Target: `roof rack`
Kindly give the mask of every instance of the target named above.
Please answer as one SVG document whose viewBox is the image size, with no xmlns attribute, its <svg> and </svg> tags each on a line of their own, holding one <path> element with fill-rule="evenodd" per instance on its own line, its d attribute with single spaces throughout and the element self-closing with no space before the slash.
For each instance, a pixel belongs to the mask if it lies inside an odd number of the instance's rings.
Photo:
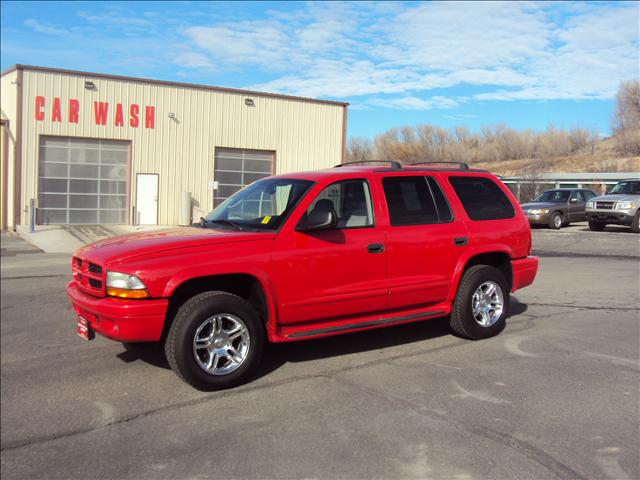
<svg viewBox="0 0 640 480">
<path fill-rule="evenodd" d="M 334 169 L 335 168 L 339 168 L 348 165 L 356 164 L 377 163 L 382 163 L 391 164 L 391 169 L 401 169 L 402 167 L 401 163 L 397 161 L 389 160 L 362 160 L 360 161 L 356 161 L 346 162 L 341 164 L 335 165 Z"/>
<path fill-rule="evenodd" d="M 448 164 L 455 165 L 459 166 L 461 170 L 469 170 L 469 166 L 468 164 L 464 162 L 450 161 L 423 161 L 421 162 L 415 162 L 410 164 L 411 166 L 416 165 L 442 165 L 442 164 L 446 165 Z"/>
</svg>

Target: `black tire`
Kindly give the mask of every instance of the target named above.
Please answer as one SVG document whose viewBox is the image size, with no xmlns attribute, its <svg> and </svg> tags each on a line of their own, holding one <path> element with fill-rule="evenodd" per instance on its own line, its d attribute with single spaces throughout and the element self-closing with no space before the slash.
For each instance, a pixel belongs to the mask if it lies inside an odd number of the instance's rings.
<svg viewBox="0 0 640 480">
<path fill-rule="evenodd" d="M 596 231 L 600 232 L 604 230 L 606 224 L 601 222 L 595 221 L 591 221 L 591 220 L 587 223 L 589 223 L 589 229 L 592 231 Z"/>
<path fill-rule="evenodd" d="M 640 210 L 638 210 L 635 215 L 631 226 L 631 231 L 634 233 L 640 233 Z"/>
<path fill-rule="evenodd" d="M 199 294 L 191 298 L 180 307 L 171 326 L 165 342 L 165 352 L 168 362 L 172 369 L 179 377 L 199 390 L 216 390 L 228 388 L 239 385 L 248 379 L 255 371 L 261 357 L 265 341 L 265 329 L 257 313 L 250 304 L 240 297 L 226 292 L 216 291 L 211 291 Z M 246 356 L 237 368 L 228 374 L 220 375 L 214 375 L 201 368 L 195 357 L 193 343 L 198 328 L 211 317 L 217 314 L 229 314 L 237 317 L 244 323 L 249 334 L 250 341 Z"/>
<path fill-rule="evenodd" d="M 450 326 L 454 333 L 462 337 L 474 340 L 488 338 L 496 335 L 504 329 L 509 307 L 509 287 L 504 275 L 496 268 L 485 265 L 477 265 L 468 269 L 464 274 L 460 282 L 454 302 L 450 319 Z M 474 317 L 472 307 L 472 298 L 477 289 L 484 283 L 490 281 L 500 286 L 503 297 L 503 310 L 499 318 L 490 326 L 482 326 Z"/>
<path fill-rule="evenodd" d="M 562 227 L 564 222 L 564 218 L 561 212 L 555 211 L 557 212 L 554 212 L 550 215 L 548 224 L 549 228 L 558 230 Z"/>
</svg>

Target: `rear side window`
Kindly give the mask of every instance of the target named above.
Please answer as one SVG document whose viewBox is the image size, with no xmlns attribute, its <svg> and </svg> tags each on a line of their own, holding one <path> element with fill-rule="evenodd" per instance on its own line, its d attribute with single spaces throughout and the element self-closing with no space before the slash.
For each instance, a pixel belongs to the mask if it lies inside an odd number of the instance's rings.
<svg viewBox="0 0 640 480">
<path fill-rule="evenodd" d="M 504 193 L 493 180 L 484 177 L 458 176 L 448 178 L 451 184 L 467 213 L 471 219 L 476 221 L 483 220 L 490 220 L 505 219 L 514 217 L 515 213 L 514 207 Z"/>
<path fill-rule="evenodd" d="M 428 224 L 451 221 L 451 214 L 443 194 L 436 182 L 423 176 L 403 176 L 401 177 L 387 177 L 382 181 L 392 226 L 400 226 Z M 435 201 L 432 191 L 437 192 Z"/>
<path fill-rule="evenodd" d="M 430 177 L 427 177 L 428 182 L 436 205 L 440 222 L 447 222 L 453 219 L 450 208 L 446 199 L 440 187 L 434 178 Z"/>
</svg>

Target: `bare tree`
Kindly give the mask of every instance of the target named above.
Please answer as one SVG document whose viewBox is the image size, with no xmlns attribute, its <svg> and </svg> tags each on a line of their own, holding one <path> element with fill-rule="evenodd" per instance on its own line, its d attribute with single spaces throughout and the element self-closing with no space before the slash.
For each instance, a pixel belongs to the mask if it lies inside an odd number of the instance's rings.
<svg viewBox="0 0 640 480">
<path fill-rule="evenodd" d="M 624 155 L 640 155 L 640 80 L 630 80 L 621 83 L 616 96 L 616 106 L 612 125 L 612 129 L 616 138 L 616 145 L 619 152 Z"/>
<path fill-rule="evenodd" d="M 375 158 L 374 152 L 374 148 L 373 144 L 370 139 L 363 137 L 352 137 L 349 141 L 347 152 L 347 161 L 361 161 Z"/>
</svg>

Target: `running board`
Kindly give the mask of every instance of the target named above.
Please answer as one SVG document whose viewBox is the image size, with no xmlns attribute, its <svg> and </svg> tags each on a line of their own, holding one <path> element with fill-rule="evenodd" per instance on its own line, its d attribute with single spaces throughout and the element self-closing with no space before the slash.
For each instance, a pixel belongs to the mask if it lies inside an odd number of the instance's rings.
<svg viewBox="0 0 640 480">
<path fill-rule="evenodd" d="M 317 329 L 294 333 L 286 336 L 289 338 L 300 338 L 348 330 L 364 328 L 375 326 L 389 325 L 391 324 L 437 316 L 445 315 L 446 311 L 433 311 L 431 312 L 426 312 L 396 317 L 390 317 L 367 322 L 336 326 Z"/>
</svg>

